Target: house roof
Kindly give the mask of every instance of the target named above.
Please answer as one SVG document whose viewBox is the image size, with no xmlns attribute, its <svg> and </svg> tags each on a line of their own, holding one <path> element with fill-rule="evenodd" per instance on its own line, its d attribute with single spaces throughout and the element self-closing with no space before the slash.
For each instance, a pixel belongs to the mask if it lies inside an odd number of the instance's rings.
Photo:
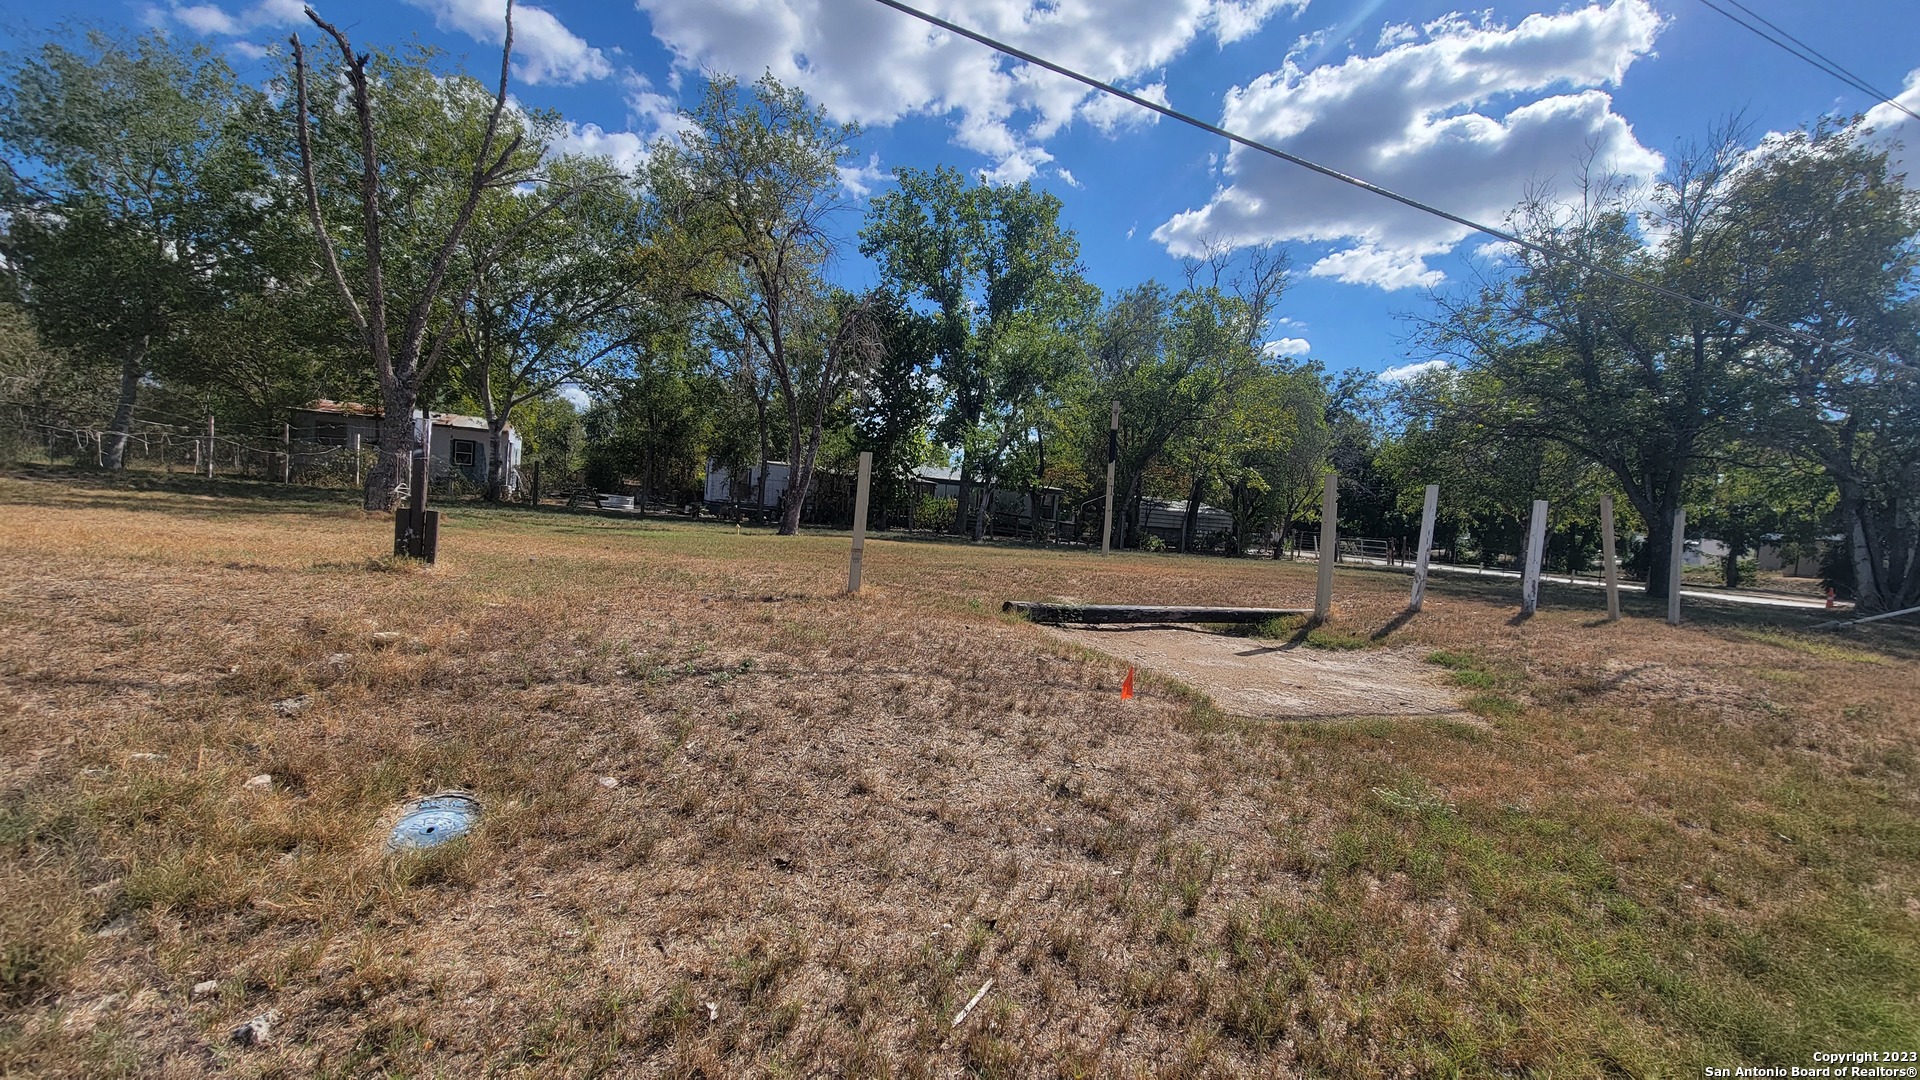
<svg viewBox="0 0 1920 1080">
<path fill-rule="evenodd" d="M 436 426 L 469 429 L 485 430 L 489 427 L 485 418 L 457 414 L 431 413 L 433 422 Z"/>
<path fill-rule="evenodd" d="M 960 470 L 955 466 L 917 466 L 912 473 L 914 479 L 939 484 L 958 484 L 961 478 Z M 1038 490 L 1044 492 L 1059 492 L 1064 489 L 1049 485 L 1039 485 Z M 1003 490 L 1026 490 L 1023 488 Z"/>
<path fill-rule="evenodd" d="M 378 417 L 383 413 L 380 408 L 353 402 L 341 402 L 328 399 L 317 399 L 294 411 Z"/>
<path fill-rule="evenodd" d="M 293 411 L 378 418 L 384 414 L 382 408 L 355 402 L 343 402 L 326 399 L 316 399 L 305 406 Z M 487 430 L 488 426 L 485 418 L 461 414 L 435 412 L 430 414 L 435 426 L 474 430 Z M 505 430 L 511 430 L 512 426 L 509 422 Z"/>
</svg>

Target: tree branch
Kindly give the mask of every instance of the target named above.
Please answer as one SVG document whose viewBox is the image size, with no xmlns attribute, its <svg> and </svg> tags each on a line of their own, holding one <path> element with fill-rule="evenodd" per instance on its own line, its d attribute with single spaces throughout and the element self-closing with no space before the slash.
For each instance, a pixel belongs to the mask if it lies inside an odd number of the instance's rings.
<svg viewBox="0 0 1920 1080">
<path fill-rule="evenodd" d="M 290 35 L 296 72 L 297 139 L 304 189 L 310 220 L 320 246 L 328 272 L 341 294 L 352 320 L 365 336 L 369 331 L 368 321 L 346 280 L 325 222 L 318 195 L 308 123 L 307 79 L 303 44 L 298 35 Z"/>
</svg>

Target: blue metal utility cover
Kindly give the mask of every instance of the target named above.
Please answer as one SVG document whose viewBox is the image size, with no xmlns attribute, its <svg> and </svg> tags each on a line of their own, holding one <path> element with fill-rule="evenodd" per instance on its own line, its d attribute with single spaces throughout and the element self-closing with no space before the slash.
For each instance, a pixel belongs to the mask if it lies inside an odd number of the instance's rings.
<svg viewBox="0 0 1920 1080">
<path fill-rule="evenodd" d="M 412 801 L 405 806 L 386 843 L 389 853 L 434 847 L 467 834 L 480 817 L 480 804 L 472 794 L 459 791 L 445 791 Z"/>
</svg>

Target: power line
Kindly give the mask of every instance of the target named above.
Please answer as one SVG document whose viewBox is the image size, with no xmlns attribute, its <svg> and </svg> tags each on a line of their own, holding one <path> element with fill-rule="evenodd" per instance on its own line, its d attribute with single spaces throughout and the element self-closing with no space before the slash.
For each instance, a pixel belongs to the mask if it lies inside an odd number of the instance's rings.
<svg viewBox="0 0 1920 1080">
<path fill-rule="evenodd" d="M 1917 370 L 1897 359 L 1831 341 L 1772 321 L 1749 315 L 1653 282 L 1642 280 L 1593 262 L 1575 254 L 1524 239 L 1517 235 L 1467 218 L 1213 124 L 970 29 L 895 0 L 875 0 L 885 6 L 1015 58 L 1257 152 L 1262 153 L 1386 199 L 1492 237 L 1545 257 L 1573 265 L 1605 278 L 1720 314 L 1733 320 L 1879 365 L 1909 371 Z"/>
<path fill-rule="evenodd" d="M 1898 110 L 1919 121 L 1920 115 L 1869 84 L 1862 78 L 1790 33 L 1736 0 L 1723 0 L 1780 36 L 1774 36 L 1721 7 L 1712 0 L 1699 0 L 1706 6 L 1774 45 L 1873 98 Z"/>
</svg>

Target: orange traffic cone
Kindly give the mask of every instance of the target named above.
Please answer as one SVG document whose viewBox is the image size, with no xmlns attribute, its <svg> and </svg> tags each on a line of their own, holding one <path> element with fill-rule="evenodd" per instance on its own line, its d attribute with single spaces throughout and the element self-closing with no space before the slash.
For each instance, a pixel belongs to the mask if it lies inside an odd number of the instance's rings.
<svg viewBox="0 0 1920 1080">
<path fill-rule="evenodd" d="M 1130 667 L 1126 676 L 1125 676 L 1121 690 L 1121 700 L 1132 700 L 1134 696 L 1133 686 L 1134 674 L 1134 669 Z"/>
</svg>

